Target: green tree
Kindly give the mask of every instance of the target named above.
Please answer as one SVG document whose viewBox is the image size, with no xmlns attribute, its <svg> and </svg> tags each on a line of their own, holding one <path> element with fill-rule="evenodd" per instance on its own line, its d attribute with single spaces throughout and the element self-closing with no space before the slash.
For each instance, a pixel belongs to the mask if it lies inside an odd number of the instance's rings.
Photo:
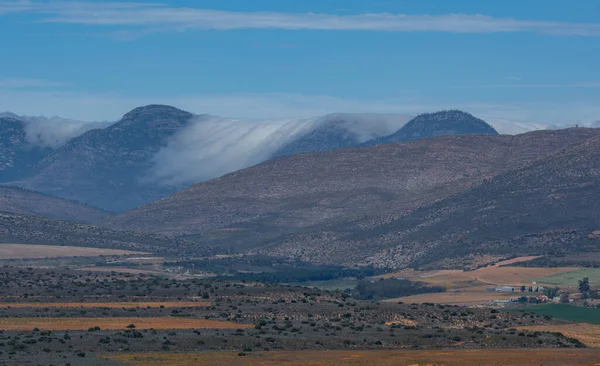
<svg viewBox="0 0 600 366">
<path fill-rule="evenodd" d="M 584 277 L 583 279 L 579 281 L 579 286 L 578 284 L 579 292 L 583 294 L 587 294 L 590 290 L 591 289 L 590 286 L 589 279 L 588 277 Z"/>
<path fill-rule="evenodd" d="M 546 288 L 544 289 L 544 293 L 547 297 L 551 299 L 557 296 L 558 296 L 559 290 L 561 290 L 557 287 L 553 287 L 555 288 Z"/>
</svg>

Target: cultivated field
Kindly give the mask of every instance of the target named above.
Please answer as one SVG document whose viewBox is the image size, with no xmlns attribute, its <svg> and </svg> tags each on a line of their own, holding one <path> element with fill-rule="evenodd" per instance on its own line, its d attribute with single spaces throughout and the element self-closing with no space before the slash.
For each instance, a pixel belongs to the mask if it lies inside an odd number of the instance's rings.
<svg viewBox="0 0 600 366">
<path fill-rule="evenodd" d="M 487 304 L 494 300 L 509 300 L 510 298 L 520 296 L 518 293 L 493 292 L 486 292 L 485 289 L 476 289 L 473 291 L 465 291 L 455 292 L 451 291 L 447 292 L 421 294 L 386 300 L 384 302 L 396 302 L 401 301 L 405 303 L 440 303 L 452 305 L 476 305 Z"/>
<path fill-rule="evenodd" d="M 600 325 L 581 323 L 574 324 L 550 325 L 522 327 L 519 330 L 546 332 L 559 332 L 568 337 L 575 338 L 590 347 L 600 348 Z"/>
<path fill-rule="evenodd" d="M 82 247 L 64 246 L 38 245 L 20 244 L 0 244 L 0 259 L 24 259 L 45 258 L 68 257 L 86 257 L 101 256 L 130 255 L 134 254 L 141 255 L 149 253 L 120 250 Z"/>
<path fill-rule="evenodd" d="M 396 277 L 405 278 L 415 281 L 424 282 L 434 285 L 445 286 L 449 288 L 463 287 L 472 284 L 476 281 L 480 284 L 522 286 L 523 285 L 530 285 L 532 281 L 539 280 L 539 283 L 546 283 L 541 280 L 542 277 L 578 270 L 574 267 L 543 268 L 529 267 L 491 266 L 472 271 L 453 270 L 425 271 L 406 270 L 385 275 L 386 278 Z"/>
<path fill-rule="evenodd" d="M 210 306 L 211 302 L 171 302 L 168 301 L 164 302 L 82 302 L 50 303 L 46 302 L 34 303 L 0 303 L 0 309 L 5 308 L 55 308 L 134 308 L 160 308 L 161 306 L 165 308 L 186 307 L 203 307 Z"/>
<path fill-rule="evenodd" d="M 142 270 L 133 268 L 123 267 L 115 267 L 103 266 L 101 267 L 86 267 L 76 268 L 77 271 L 100 272 L 114 272 L 121 273 L 138 274 L 153 275 L 164 276 L 168 276 L 168 273 L 150 270 Z"/>
<path fill-rule="evenodd" d="M 196 319 L 192 318 L 158 317 L 106 318 L 43 318 L 0 318 L 0 330 L 11 331 L 15 330 L 20 331 L 31 330 L 35 328 L 42 330 L 87 330 L 91 328 L 98 327 L 104 330 L 114 330 L 125 329 L 131 324 L 135 325 L 135 329 L 240 329 L 253 327 L 253 324 L 243 324 L 223 321 Z"/>
<path fill-rule="evenodd" d="M 576 269 L 566 272 L 562 272 L 554 274 L 536 278 L 535 280 L 541 283 L 551 284 L 555 285 L 572 286 L 578 286 L 578 281 L 585 277 L 589 277 L 591 285 L 596 285 L 600 284 L 600 268 L 579 268 L 581 269 Z"/>
<path fill-rule="evenodd" d="M 525 295 L 519 291 L 521 286 L 531 286 L 532 282 L 536 281 L 540 284 L 549 284 L 542 279 L 580 271 L 574 267 L 541 268 L 533 267 L 513 267 L 509 264 L 535 259 L 537 257 L 519 257 L 472 271 L 452 270 L 418 271 L 409 269 L 377 277 L 384 278 L 398 277 L 408 279 L 412 281 L 423 282 L 435 286 L 444 286 L 449 291 L 442 293 L 432 293 L 416 295 L 392 299 L 385 301 L 392 302 L 401 301 L 407 303 L 440 303 L 458 305 L 485 305 L 494 300 L 507 300 Z M 510 286 L 515 288 L 515 292 L 504 292 L 486 291 L 487 287 Z M 578 279 L 584 278 L 581 273 L 577 273 Z M 598 273 L 600 278 L 600 269 Z"/>
<path fill-rule="evenodd" d="M 147 365 L 166 366 L 189 365 L 300 365 L 318 366 L 331 365 L 382 365 L 386 366 L 407 365 L 546 365 L 596 365 L 600 359 L 600 349 L 494 349 L 492 350 L 454 350 L 412 351 L 392 350 L 370 351 L 355 350 L 347 351 L 290 351 L 252 352 L 242 357 L 236 352 L 215 352 L 168 354 L 170 353 L 141 354 L 123 354 L 105 357 L 112 360 L 135 366 Z"/>
</svg>

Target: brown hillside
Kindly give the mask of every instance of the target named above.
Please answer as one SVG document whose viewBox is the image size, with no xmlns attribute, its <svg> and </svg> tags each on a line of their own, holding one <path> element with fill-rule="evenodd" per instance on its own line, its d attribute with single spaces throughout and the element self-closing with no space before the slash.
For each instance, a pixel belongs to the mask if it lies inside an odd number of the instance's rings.
<svg viewBox="0 0 600 366">
<path fill-rule="evenodd" d="M 239 225 L 245 230 L 278 231 L 312 226 L 351 214 L 361 213 L 376 207 L 387 207 L 392 211 L 400 214 L 431 201 L 442 199 L 469 188 L 484 178 L 489 178 L 503 171 L 531 162 L 557 150 L 600 134 L 600 129 L 577 129 L 540 131 L 514 136 L 472 135 L 434 138 L 404 143 L 338 150 L 326 153 L 302 154 L 271 161 L 200 184 L 153 203 L 107 220 L 107 226 L 129 229 L 139 229 L 176 235 L 204 233 L 211 230 Z"/>
<path fill-rule="evenodd" d="M 0 187 L 0 211 L 20 214 L 41 216 L 52 219 L 72 221 L 84 223 L 96 223 L 111 215 L 111 214 L 105 211 L 91 207 L 75 202 L 16 188 L 6 187 Z"/>
</svg>

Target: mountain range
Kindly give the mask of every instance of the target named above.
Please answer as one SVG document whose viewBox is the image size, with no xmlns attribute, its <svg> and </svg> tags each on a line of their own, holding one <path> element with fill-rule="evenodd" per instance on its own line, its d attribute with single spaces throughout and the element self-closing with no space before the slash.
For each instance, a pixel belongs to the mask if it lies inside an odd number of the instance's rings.
<svg viewBox="0 0 600 366">
<path fill-rule="evenodd" d="M 600 128 L 578 128 L 537 131 L 516 135 L 500 135 L 489 124 L 467 113 L 454 110 L 420 115 L 408 121 L 408 116 L 335 114 L 291 124 L 248 125 L 206 115 L 196 115 L 169 106 L 153 105 L 133 109 L 116 123 L 94 129 L 56 144 L 41 144 L 31 137 L 28 121 L 13 115 L 0 115 L 0 211 L 0 241 L 59 243 L 116 247 L 200 257 L 208 253 L 264 255 L 323 264 L 393 268 L 471 268 L 497 259 L 517 255 L 557 254 L 596 249 L 598 242 L 591 233 L 600 230 L 600 213 L 594 202 L 600 182 Z M 230 172 L 211 180 L 219 171 Z M 244 156 L 230 165 L 214 168 Z M 186 189 L 182 182 L 196 183 Z"/>
<path fill-rule="evenodd" d="M 196 115 L 169 106 L 150 105 L 132 110 L 116 123 L 92 129 L 61 144 L 47 145 L 35 144 L 28 136 L 27 121 L 13 115 L 6 115 L 0 119 L 0 127 L 3 132 L 1 141 L 0 180 L 4 185 L 17 187 L 78 202 L 112 212 L 119 213 L 148 204 L 193 184 L 270 159 L 293 154 L 329 151 L 339 148 L 357 146 L 383 136 L 395 136 L 407 127 L 402 127 L 411 117 L 406 115 L 348 114 L 335 114 L 296 123 L 268 125 L 264 131 L 256 132 L 263 125 L 254 125 L 250 122 L 229 125 L 229 121 L 206 115 Z M 476 133 L 497 133 L 491 128 L 478 130 L 465 125 L 461 131 L 444 127 L 454 119 L 470 120 L 475 118 L 459 110 L 427 115 L 433 118 L 441 118 L 445 123 L 412 125 L 412 130 L 423 129 L 419 136 L 424 137 L 447 134 Z"/>
</svg>

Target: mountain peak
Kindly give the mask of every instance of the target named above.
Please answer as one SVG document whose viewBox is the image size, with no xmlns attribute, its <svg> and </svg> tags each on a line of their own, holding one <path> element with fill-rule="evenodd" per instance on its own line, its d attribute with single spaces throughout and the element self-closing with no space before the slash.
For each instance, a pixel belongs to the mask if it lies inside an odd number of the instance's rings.
<svg viewBox="0 0 600 366">
<path fill-rule="evenodd" d="M 184 111 L 172 106 L 166 105 L 154 104 L 138 107 L 125 114 L 123 117 L 123 119 L 138 117 L 146 115 L 162 115 L 160 116 L 168 115 L 172 115 L 176 116 L 181 115 L 188 115 L 190 119 L 193 115 L 191 113 Z"/>
<path fill-rule="evenodd" d="M 472 123 L 483 124 L 487 125 L 486 122 L 478 118 L 467 112 L 456 109 L 450 110 L 444 110 L 436 112 L 420 114 L 407 124 L 419 122 L 424 120 L 431 121 L 460 121 L 463 123 Z"/>
<path fill-rule="evenodd" d="M 498 133 L 495 129 L 484 121 L 466 112 L 458 110 L 444 110 L 438 112 L 421 114 L 410 121 L 403 127 L 393 134 L 385 137 L 368 141 L 365 145 L 369 146 L 386 143 L 399 142 L 403 142 L 439 136 L 474 134 L 488 134 L 497 135 Z"/>
<path fill-rule="evenodd" d="M 128 127 L 141 128 L 151 130 L 165 130 L 178 129 L 187 124 L 187 122 L 195 115 L 189 112 L 184 111 L 174 107 L 166 105 L 148 105 L 146 106 L 138 107 L 125 114 L 122 119 L 113 126 L 116 129 Z"/>
</svg>

